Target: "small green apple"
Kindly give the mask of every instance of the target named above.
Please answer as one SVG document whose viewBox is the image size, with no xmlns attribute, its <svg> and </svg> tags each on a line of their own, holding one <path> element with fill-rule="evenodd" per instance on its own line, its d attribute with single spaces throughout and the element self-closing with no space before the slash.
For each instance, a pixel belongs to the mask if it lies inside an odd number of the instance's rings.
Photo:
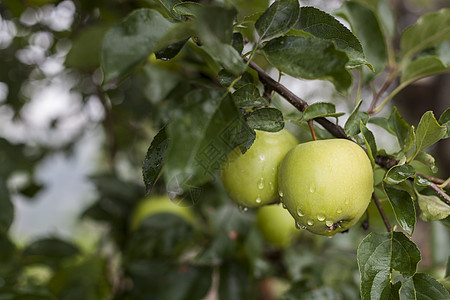
<svg viewBox="0 0 450 300">
<path fill-rule="evenodd" d="M 222 168 L 221 173 L 222 182 L 230 198 L 242 207 L 256 207 L 280 201 L 279 200 L 277 179 L 278 167 L 285 154 L 293 147 L 299 143 L 296 137 L 284 128 L 283 130 L 276 132 L 268 132 L 256 130 L 256 137 L 254 142 L 245 154 L 242 154 L 239 148 L 234 149 L 230 154 L 227 161 Z"/>
<path fill-rule="evenodd" d="M 373 189 L 373 173 L 371 164 L 364 150 L 355 143 L 344 139 L 332 139 L 315 141 L 299 144 L 287 153 L 280 166 L 278 177 L 280 198 L 300 227 L 317 234 L 331 236 L 339 232 L 346 230 L 357 222 L 368 207 Z"/>
<path fill-rule="evenodd" d="M 282 248 L 284 248 L 292 244 L 294 239 L 300 232 L 295 225 L 295 221 L 287 210 L 283 208 L 281 204 L 275 204 L 273 205 L 269 205 L 258 208 L 256 219 L 257 226 L 264 238 L 270 243 Z"/>
<path fill-rule="evenodd" d="M 143 220 L 147 217 L 155 214 L 162 213 L 171 213 L 177 215 L 181 217 L 191 224 L 195 224 L 195 218 L 192 212 L 189 208 L 180 206 L 175 204 L 167 195 L 156 195 L 145 199 L 139 202 L 133 212 L 130 225 L 132 230 L 137 229 Z"/>
</svg>

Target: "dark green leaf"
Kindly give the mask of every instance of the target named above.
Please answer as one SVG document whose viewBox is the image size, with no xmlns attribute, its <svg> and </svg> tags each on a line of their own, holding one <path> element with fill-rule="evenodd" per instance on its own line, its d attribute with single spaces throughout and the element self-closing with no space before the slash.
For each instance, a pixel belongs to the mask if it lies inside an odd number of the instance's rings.
<svg viewBox="0 0 450 300">
<path fill-rule="evenodd" d="M 423 186 L 429 186 L 432 182 L 426 178 L 419 175 L 416 175 L 414 178 L 414 182 L 416 185 Z"/>
<path fill-rule="evenodd" d="M 229 87 L 234 81 L 237 77 L 237 76 L 223 69 L 221 69 L 217 76 L 219 82 L 222 86 L 227 87 Z M 241 77 L 241 79 L 236 82 L 233 87 L 236 89 L 239 89 L 244 86 L 250 84 L 254 85 L 255 83 L 253 78 L 251 74 L 247 72 L 244 72 Z"/>
<path fill-rule="evenodd" d="M 317 102 L 308 106 L 303 113 L 303 119 L 307 121 L 315 118 L 322 117 L 338 117 L 343 115 L 346 113 L 336 113 L 335 105 L 333 103 L 323 102 Z"/>
<path fill-rule="evenodd" d="M 436 120 L 432 111 L 427 111 L 421 118 L 417 128 L 416 137 L 416 150 L 415 155 L 417 155 L 420 151 L 424 150 L 438 141 L 443 138 L 446 132 L 446 127 L 439 124 Z"/>
<path fill-rule="evenodd" d="M 122 21 L 114 26 L 106 33 L 101 50 L 101 63 L 105 78 L 104 81 L 108 82 L 113 79 L 122 76 L 147 58 L 149 54 L 153 52 L 158 42 L 173 25 L 156 11 L 149 9 L 140 9 L 134 11 Z"/>
<path fill-rule="evenodd" d="M 23 254 L 29 263 L 39 263 L 48 264 L 52 266 L 56 265 L 62 262 L 67 259 L 75 257 L 76 255 L 80 253 L 80 249 L 75 245 L 66 241 L 61 240 L 56 238 L 44 238 L 46 239 L 41 239 L 34 242 L 29 245 L 24 249 Z"/>
<path fill-rule="evenodd" d="M 391 113 L 388 120 L 390 128 L 394 131 L 399 143 L 400 147 L 403 148 L 405 140 L 408 136 L 408 135 L 410 128 L 409 124 L 402 118 L 398 112 L 396 107 L 394 107 L 394 109 Z"/>
<path fill-rule="evenodd" d="M 446 126 L 447 130 L 446 135 L 442 138 L 446 138 L 450 137 L 450 108 L 447 108 L 441 115 L 439 119 L 439 123 L 442 125 Z"/>
<path fill-rule="evenodd" d="M 347 120 L 344 126 L 345 133 L 349 136 L 354 136 L 360 133 L 360 123 L 367 124 L 369 117 L 368 113 L 361 111 L 359 111 L 359 107 L 361 106 L 362 102 L 362 100 L 360 100 Z"/>
<path fill-rule="evenodd" d="M 284 36 L 270 40 L 263 48 L 264 54 L 270 63 L 281 71 L 295 77 L 309 79 L 322 79 L 331 81 L 339 91 L 344 92 L 351 86 L 352 80 L 351 75 L 345 67 L 348 61 L 347 55 L 343 52 L 337 49 L 332 41 L 312 37 L 294 36 Z"/>
<path fill-rule="evenodd" d="M 270 39 L 277 36 L 281 35 L 287 32 L 298 21 L 300 9 L 298 0 L 277 0 L 259 17 L 255 24 L 255 28 L 260 37 L 261 40 Z"/>
<path fill-rule="evenodd" d="M 422 56 L 410 62 L 404 66 L 401 77 L 401 83 L 404 85 L 410 84 L 412 82 L 418 79 L 432 75 L 450 71 L 450 66 L 445 66 L 440 59 L 436 56 Z"/>
<path fill-rule="evenodd" d="M 267 100 L 261 96 L 259 91 L 257 87 L 253 84 L 246 84 L 235 91 L 232 95 L 233 100 L 235 104 L 238 108 L 248 108 L 265 106 L 269 104 Z"/>
<path fill-rule="evenodd" d="M 378 299 L 389 299 L 393 288 L 397 289 L 399 287 L 393 287 L 390 281 L 391 273 L 391 267 L 408 277 L 413 276 L 417 269 L 417 265 L 421 258 L 420 252 L 416 245 L 401 232 L 390 232 L 384 234 L 370 233 L 361 243 L 358 248 L 357 254 L 358 262 L 361 278 L 361 300 Z"/>
<path fill-rule="evenodd" d="M 144 183 L 146 187 L 147 193 L 149 193 L 160 174 L 163 166 L 163 163 L 166 153 L 169 142 L 166 131 L 166 127 L 163 127 L 154 138 L 148 150 L 142 166 L 142 171 Z"/>
<path fill-rule="evenodd" d="M 221 89 L 197 89 L 187 95 L 185 107 L 175 113 L 167 128 L 168 132 L 169 142 L 165 164 L 165 178 L 168 184 L 177 183 L 177 187 L 167 187 L 178 189 L 188 186 L 201 184 L 211 179 L 222 163 L 226 161 L 228 153 L 236 147 L 241 146 L 249 147 L 254 139 L 255 133 L 245 122 L 241 114 L 234 104 L 230 95 Z"/>
<path fill-rule="evenodd" d="M 6 183 L 3 179 L 0 179 L 0 234 L 6 233 L 11 225 L 13 221 L 14 217 L 14 207 L 10 199 L 10 197 L 8 189 Z"/>
<path fill-rule="evenodd" d="M 214 59 L 227 70 L 236 75 L 245 71 L 246 67 L 239 53 L 231 45 L 233 37 L 233 22 L 237 12 L 234 8 L 227 8 L 219 6 L 207 6 L 199 8 L 197 29 L 200 39 L 203 44 L 202 48 Z"/>
<path fill-rule="evenodd" d="M 336 44 L 337 48 L 346 52 L 349 58 L 348 66 L 355 67 L 363 65 L 367 63 L 364 54 L 363 49 L 359 41 L 347 27 L 346 27 L 331 15 L 314 7 L 302 7 L 300 13 L 300 18 L 293 28 L 307 32 L 317 37 L 334 41 Z"/>
<path fill-rule="evenodd" d="M 363 122 L 361 119 L 360 125 L 360 129 L 364 140 L 366 145 L 367 153 L 372 165 L 373 168 L 375 164 L 374 157 L 377 152 L 377 148 L 375 140 L 373 133 L 369 130 Z"/>
<path fill-rule="evenodd" d="M 235 50 L 239 53 L 242 53 L 244 46 L 244 42 L 243 37 L 241 33 L 236 32 L 234 33 L 233 34 L 232 45 Z"/>
<path fill-rule="evenodd" d="M 450 215 L 450 206 L 444 202 L 439 199 L 439 197 L 432 195 L 427 195 L 417 194 L 418 198 L 418 203 L 421 211 L 420 218 L 424 220 L 429 222 L 438 220 L 442 220 Z"/>
<path fill-rule="evenodd" d="M 144 94 L 146 98 L 153 104 L 158 104 L 165 99 L 174 88 L 176 88 L 179 83 L 185 79 L 176 73 L 172 71 L 157 65 L 158 64 L 146 64 L 142 69 L 142 73 L 139 72 L 138 83 L 142 88 Z"/>
<path fill-rule="evenodd" d="M 450 39 L 450 8 L 446 8 L 439 11 L 426 14 L 419 18 L 415 25 L 409 27 L 402 33 L 401 40 L 401 48 L 404 58 L 408 58 L 425 49 L 433 46 L 445 40 Z"/>
<path fill-rule="evenodd" d="M 220 270 L 220 278 L 218 290 L 218 294 L 220 299 L 253 299 L 256 292 L 256 287 L 251 279 L 250 275 L 247 269 L 236 261 L 235 260 L 231 260 L 226 263 L 221 265 Z"/>
<path fill-rule="evenodd" d="M 400 295 L 401 299 L 412 299 L 416 300 L 437 299 L 450 299 L 449 293 L 442 284 L 429 275 L 424 273 L 416 273 L 413 277 L 406 279 L 402 286 L 400 290 Z"/>
<path fill-rule="evenodd" d="M 414 203 L 411 196 L 408 192 L 392 187 L 383 184 L 383 187 L 393 209 L 398 223 L 404 229 L 407 234 L 412 235 L 416 221 L 416 213 Z"/>
<path fill-rule="evenodd" d="M 66 57 L 65 65 L 70 68 L 78 68 L 84 70 L 93 70 L 99 67 L 100 63 L 100 54 L 102 42 L 107 30 L 111 28 L 111 24 L 98 24 L 98 25 L 87 27 L 82 30 L 77 37 L 72 40 L 72 46 Z"/>
<path fill-rule="evenodd" d="M 179 53 L 184 46 L 188 40 L 189 39 L 185 39 L 171 44 L 163 49 L 159 50 L 155 53 L 155 55 L 157 59 L 166 60 L 172 59 L 174 57 Z"/>
<path fill-rule="evenodd" d="M 250 127 L 254 129 L 272 132 L 278 132 L 284 128 L 284 119 L 281 111 L 275 108 L 262 108 L 257 110 L 256 110 L 251 113 L 247 116 L 247 122 Z"/>
<path fill-rule="evenodd" d="M 402 165 L 398 165 L 393 167 L 389 169 L 385 176 L 384 180 L 386 183 L 393 184 L 397 184 L 404 181 L 409 178 L 414 176 L 415 175 L 415 171 L 414 167 L 408 164 L 404 164 Z"/>
<path fill-rule="evenodd" d="M 364 5 L 355 1 L 346 1 L 336 13 L 340 16 L 344 17 L 350 24 L 354 33 L 358 38 L 362 45 L 367 61 L 372 64 L 373 68 L 375 69 L 375 73 L 372 71 L 367 69 L 363 69 L 363 81 L 368 82 L 369 81 L 378 74 L 383 71 L 386 63 L 387 54 L 385 40 L 377 18 L 374 13 L 374 12 Z"/>
</svg>

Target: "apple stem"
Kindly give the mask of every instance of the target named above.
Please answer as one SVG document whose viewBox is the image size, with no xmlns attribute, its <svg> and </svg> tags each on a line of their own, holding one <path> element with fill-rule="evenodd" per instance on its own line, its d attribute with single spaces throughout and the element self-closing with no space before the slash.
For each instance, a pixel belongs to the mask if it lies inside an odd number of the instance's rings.
<svg viewBox="0 0 450 300">
<path fill-rule="evenodd" d="M 374 191 L 372 194 L 372 197 L 379 212 L 382 218 L 386 228 L 388 232 L 392 232 L 392 228 L 383 209 L 379 200 Z"/>
<path fill-rule="evenodd" d="M 308 121 L 309 129 L 310 129 L 313 140 L 316 141 L 317 139 L 314 128 L 313 124 L 313 120 L 312 119 Z"/>
</svg>

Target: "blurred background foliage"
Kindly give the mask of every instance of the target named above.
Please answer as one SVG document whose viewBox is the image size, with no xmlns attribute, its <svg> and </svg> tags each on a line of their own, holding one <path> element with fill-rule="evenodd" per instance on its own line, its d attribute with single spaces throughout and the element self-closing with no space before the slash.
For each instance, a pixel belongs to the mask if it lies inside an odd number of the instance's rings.
<svg viewBox="0 0 450 300">
<path fill-rule="evenodd" d="M 176 215 L 156 215 L 146 219 L 136 231 L 129 228 L 134 207 L 146 195 L 141 176 L 142 163 L 151 140 L 173 112 L 180 109 L 177 100 L 185 94 L 189 80 L 204 85 L 213 80 L 202 55 L 185 46 L 176 59 L 165 62 L 152 57 L 135 73 L 121 82 L 102 87 L 102 74 L 99 68 L 99 53 L 103 36 L 113 24 L 137 8 L 150 7 L 164 12 L 160 1 L 144 0 L 0 0 L 0 299 L 204 299 L 274 299 L 284 294 L 285 299 L 296 299 L 300 290 L 305 299 L 359 299 L 359 276 L 356 261 L 356 247 L 367 232 L 357 227 L 331 240 L 303 232 L 294 244 L 285 250 L 266 243 L 256 227 L 254 211 L 242 213 L 229 200 L 217 180 L 202 186 L 197 202 L 190 208 L 197 217 L 195 225 Z M 440 75 L 421 80 L 401 92 L 393 102 L 410 124 L 416 125 L 424 111 L 433 110 L 438 117 L 448 106 L 450 75 Z M 442 224 L 420 222 L 413 237 L 422 252 L 421 268 L 442 277 L 442 266 L 447 259 L 449 238 Z M 412 24 L 423 13 L 448 6 L 448 1 L 411 0 L 391 1 L 400 29 Z M 450 177 L 450 144 L 448 139 L 432 148 L 442 178 Z M 262 11 L 270 4 L 265 0 L 230 0 L 239 10 L 238 18 Z M 303 6 L 314 5 L 331 12 L 344 1 L 301 1 Z M 309 83 L 304 95 L 323 95 L 322 86 Z M 370 218 L 370 227 L 382 231 L 384 227 L 379 218 Z M 165 193 L 166 183 L 159 180 L 153 193 Z M 48 205 L 39 210 L 32 211 L 37 201 L 47 201 Z M 385 211 L 393 218 L 391 206 L 384 202 Z M 378 214 L 371 203 L 368 215 Z M 343 111 L 354 105 L 342 102 Z M 33 230 L 34 224 L 41 224 L 38 230 Z"/>
</svg>

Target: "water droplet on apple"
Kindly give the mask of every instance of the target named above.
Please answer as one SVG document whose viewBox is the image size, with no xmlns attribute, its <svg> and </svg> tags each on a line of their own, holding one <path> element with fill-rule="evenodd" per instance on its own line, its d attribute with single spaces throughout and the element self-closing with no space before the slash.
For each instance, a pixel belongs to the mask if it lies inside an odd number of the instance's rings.
<svg viewBox="0 0 450 300">
<path fill-rule="evenodd" d="M 308 220 L 307 223 L 310 227 L 311 226 L 314 224 L 313 220 Z"/>
<path fill-rule="evenodd" d="M 268 183 L 271 191 L 275 190 L 274 189 L 273 183 L 271 181 Z"/>
<path fill-rule="evenodd" d="M 298 229 L 300 229 L 300 225 L 299 222 L 295 222 L 295 227 Z"/>
<path fill-rule="evenodd" d="M 264 189 L 264 179 L 262 176 L 258 182 L 258 189 L 260 190 Z"/>
<path fill-rule="evenodd" d="M 261 161 L 265 161 L 265 159 L 266 159 L 264 155 L 259 155 L 259 160 Z"/>
<path fill-rule="evenodd" d="M 239 206 L 239 210 L 242 212 L 247 212 L 248 211 L 248 207 L 247 207 L 240 205 Z"/>
<path fill-rule="evenodd" d="M 342 213 L 342 211 L 343 210 L 339 209 L 335 212 L 338 214 Z"/>
<path fill-rule="evenodd" d="M 344 202 L 345 205 L 348 205 L 349 204 L 349 200 L 347 198 Z"/>
<path fill-rule="evenodd" d="M 283 202 L 282 207 L 285 209 L 287 209 L 287 207 Z"/>
<path fill-rule="evenodd" d="M 316 192 L 315 191 L 315 185 L 313 184 L 311 184 L 309 188 L 309 191 L 312 193 Z"/>
<path fill-rule="evenodd" d="M 280 195 L 281 199 L 284 195 L 282 191 L 280 189 L 279 193 L 279 197 Z"/>
<path fill-rule="evenodd" d="M 323 221 L 325 220 L 325 216 L 323 215 L 318 215 L 317 217 L 318 221 L 322 222 Z"/>
<path fill-rule="evenodd" d="M 298 207 L 297 214 L 301 217 L 305 216 L 304 215 L 304 212 L 299 208 Z"/>
<path fill-rule="evenodd" d="M 333 221 L 328 220 L 326 221 L 325 222 L 326 226 L 329 227 L 333 226 L 334 222 L 333 224 Z"/>
<path fill-rule="evenodd" d="M 306 229 L 307 228 L 304 224 L 303 226 L 302 224 L 301 229 Z"/>
<path fill-rule="evenodd" d="M 260 195 L 258 195 L 255 201 L 256 201 L 257 204 L 260 204 L 262 200 L 261 199 Z"/>
</svg>

